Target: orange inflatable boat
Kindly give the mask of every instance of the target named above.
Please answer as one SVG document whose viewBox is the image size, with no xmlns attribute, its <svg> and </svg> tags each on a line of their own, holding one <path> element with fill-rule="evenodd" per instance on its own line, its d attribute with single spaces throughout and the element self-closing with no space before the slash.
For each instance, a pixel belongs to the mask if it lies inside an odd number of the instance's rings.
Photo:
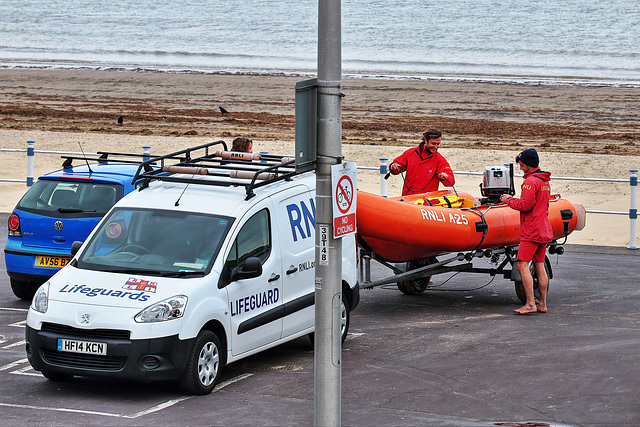
<svg viewBox="0 0 640 427">
<path fill-rule="evenodd" d="M 520 214 L 503 203 L 490 203 L 466 193 L 443 190 L 434 192 L 392 198 L 388 198 L 361 191 L 357 195 L 357 234 L 359 244 L 366 249 L 374 251 L 378 256 L 393 262 L 402 262 L 426 258 L 445 253 L 504 247 L 518 244 L 520 237 Z M 559 195 L 551 195 L 549 207 L 549 216 L 555 239 L 564 237 L 575 230 L 580 230 L 584 227 L 586 214 L 583 205 L 573 204 Z"/>
</svg>

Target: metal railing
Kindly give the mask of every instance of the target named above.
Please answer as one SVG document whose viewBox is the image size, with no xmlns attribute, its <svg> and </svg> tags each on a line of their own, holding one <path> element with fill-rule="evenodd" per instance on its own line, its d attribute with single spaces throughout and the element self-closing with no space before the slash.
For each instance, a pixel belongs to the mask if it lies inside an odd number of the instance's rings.
<svg viewBox="0 0 640 427">
<path fill-rule="evenodd" d="M 630 222 L 630 245 L 627 249 L 640 249 L 637 245 L 637 219 L 638 215 L 637 206 L 638 169 L 630 169 L 631 176 L 627 179 L 603 178 L 575 177 L 564 177 L 554 176 L 553 180 L 607 182 L 618 183 L 629 183 L 630 187 L 630 208 L 628 212 L 622 211 L 608 211 L 602 210 L 586 209 L 586 213 L 593 214 L 624 215 L 628 215 Z M 27 175 L 26 179 L 10 179 L 0 178 L 0 182 L 24 183 L 28 186 L 32 185 L 34 181 L 33 172 L 33 158 L 36 153 L 48 154 L 97 155 L 96 153 L 83 153 L 64 151 L 54 151 L 34 150 L 35 141 L 29 139 L 27 149 L 0 149 L 0 152 L 27 152 Z M 379 159 L 381 163 L 379 167 L 357 166 L 358 170 L 378 171 L 380 174 L 380 193 L 383 197 L 387 196 L 386 180 L 385 177 L 388 172 L 388 158 L 384 157 Z M 455 175 L 482 176 L 483 172 L 458 171 L 454 171 Z M 150 156 L 150 146 L 146 145 L 142 147 L 144 156 Z M 523 177 L 519 173 L 515 177 Z"/>
<path fill-rule="evenodd" d="M 554 176 L 553 180 L 579 181 L 583 182 L 587 181 L 600 182 L 625 183 L 629 183 L 630 187 L 630 208 L 628 212 L 622 211 L 611 211 L 586 209 L 586 213 L 595 214 L 628 215 L 630 222 L 630 244 L 627 249 L 640 249 L 637 245 L 637 216 L 638 218 L 637 203 L 638 169 L 630 169 L 630 179 L 571 177 Z M 383 197 L 387 197 L 386 184 L 385 178 L 388 173 L 388 158 L 383 157 L 379 159 L 381 163 L 379 167 L 365 167 L 359 166 L 358 170 L 364 170 L 379 171 L 380 175 L 380 193 Z M 454 175 L 459 175 L 482 176 L 484 172 L 454 171 Z M 515 177 L 523 178 L 523 174 L 516 174 Z"/>
</svg>

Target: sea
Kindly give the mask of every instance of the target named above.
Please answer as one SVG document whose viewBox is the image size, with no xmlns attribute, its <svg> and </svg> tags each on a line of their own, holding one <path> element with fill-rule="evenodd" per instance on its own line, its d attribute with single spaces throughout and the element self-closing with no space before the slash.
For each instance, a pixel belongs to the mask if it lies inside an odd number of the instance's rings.
<svg viewBox="0 0 640 427">
<path fill-rule="evenodd" d="M 545 85 L 583 85 L 640 87 L 640 0 L 344 0 L 340 3 L 342 78 L 473 81 Z M 318 15 L 318 0 L 49 0 L 1 0 L 0 5 L 0 68 L 77 69 L 180 73 L 274 74 L 312 76 L 317 74 Z"/>
</svg>

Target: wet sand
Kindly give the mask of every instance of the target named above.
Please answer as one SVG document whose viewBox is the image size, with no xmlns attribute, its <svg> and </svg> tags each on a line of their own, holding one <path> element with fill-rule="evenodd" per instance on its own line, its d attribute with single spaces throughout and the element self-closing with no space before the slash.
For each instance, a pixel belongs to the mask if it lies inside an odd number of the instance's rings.
<svg viewBox="0 0 640 427">
<path fill-rule="evenodd" d="M 523 148 L 534 147 L 540 152 L 542 168 L 551 172 L 553 177 L 573 177 L 629 179 L 629 168 L 640 168 L 640 88 L 556 86 L 538 86 L 461 82 L 442 82 L 345 79 L 343 83 L 343 154 L 347 160 L 355 160 L 359 166 L 377 167 L 382 156 L 392 159 L 406 149 L 417 144 L 422 130 L 437 127 L 445 132 L 441 150 L 456 172 L 482 172 L 485 167 L 511 162 Z M 294 154 L 295 83 L 309 77 L 258 76 L 43 70 L 0 70 L 0 148 L 26 148 L 26 140 L 36 140 L 36 150 L 79 151 L 78 141 L 88 154 L 99 151 L 142 152 L 142 145 L 150 145 L 153 154 L 160 154 L 217 139 L 224 139 L 228 144 L 239 135 L 254 139 L 254 151 L 266 150 L 277 154 Z M 629 212 L 629 183 L 564 180 L 554 179 L 552 183 L 553 192 L 593 210 Z M 570 236 L 570 243 L 616 246 L 629 246 L 629 216 L 588 213 L 586 229 Z M 0 153 L 2 166 L 1 179 L 24 179 L 26 172 L 25 153 Z M 9 212 L 26 189 L 24 184 L 0 183 L 0 211 Z M 61 167 L 59 155 L 37 153 L 34 170 L 36 176 Z M 358 187 L 363 190 L 380 193 L 380 176 L 373 171 L 359 170 Z M 456 189 L 479 195 L 480 176 L 459 174 Z M 402 183 L 399 176 L 387 180 L 388 195 L 399 195 Z M 117 122 L 118 116 L 124 117 L 122 127 Z M 230 113 L 221 115 L 220 105 Z"/>
</svg>

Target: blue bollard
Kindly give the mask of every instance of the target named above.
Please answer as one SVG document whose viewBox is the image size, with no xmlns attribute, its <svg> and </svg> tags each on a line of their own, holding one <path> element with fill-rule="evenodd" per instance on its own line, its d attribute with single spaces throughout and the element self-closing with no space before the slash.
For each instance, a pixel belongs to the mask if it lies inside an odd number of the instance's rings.
<svg viewBox="0 0 640 427">
<path fill-rule="evenodd" d="M 637 208 L 637 197 L 638 175 L 638 169 L 630 169 L 631 174 L 630 179 L 630 184 L 631 188 L 630 195 L 630 207 L 629 211 L 630 225 L 630 245 L 627 249 L 639 249 L 636 243 L 637 241 L 637 219 L 638 215 Z"/>
<path fill-rule="evenodd" d="M 35 141 L 31 140 L 28 140 L 27 143 L 28 144 L 27 153 L 28 168 L 26 182 L 26 186 L 31 187 L 34 181 L 33 174 L 33 166 L 35 149 L 34 148 Z"/>
</svg>

